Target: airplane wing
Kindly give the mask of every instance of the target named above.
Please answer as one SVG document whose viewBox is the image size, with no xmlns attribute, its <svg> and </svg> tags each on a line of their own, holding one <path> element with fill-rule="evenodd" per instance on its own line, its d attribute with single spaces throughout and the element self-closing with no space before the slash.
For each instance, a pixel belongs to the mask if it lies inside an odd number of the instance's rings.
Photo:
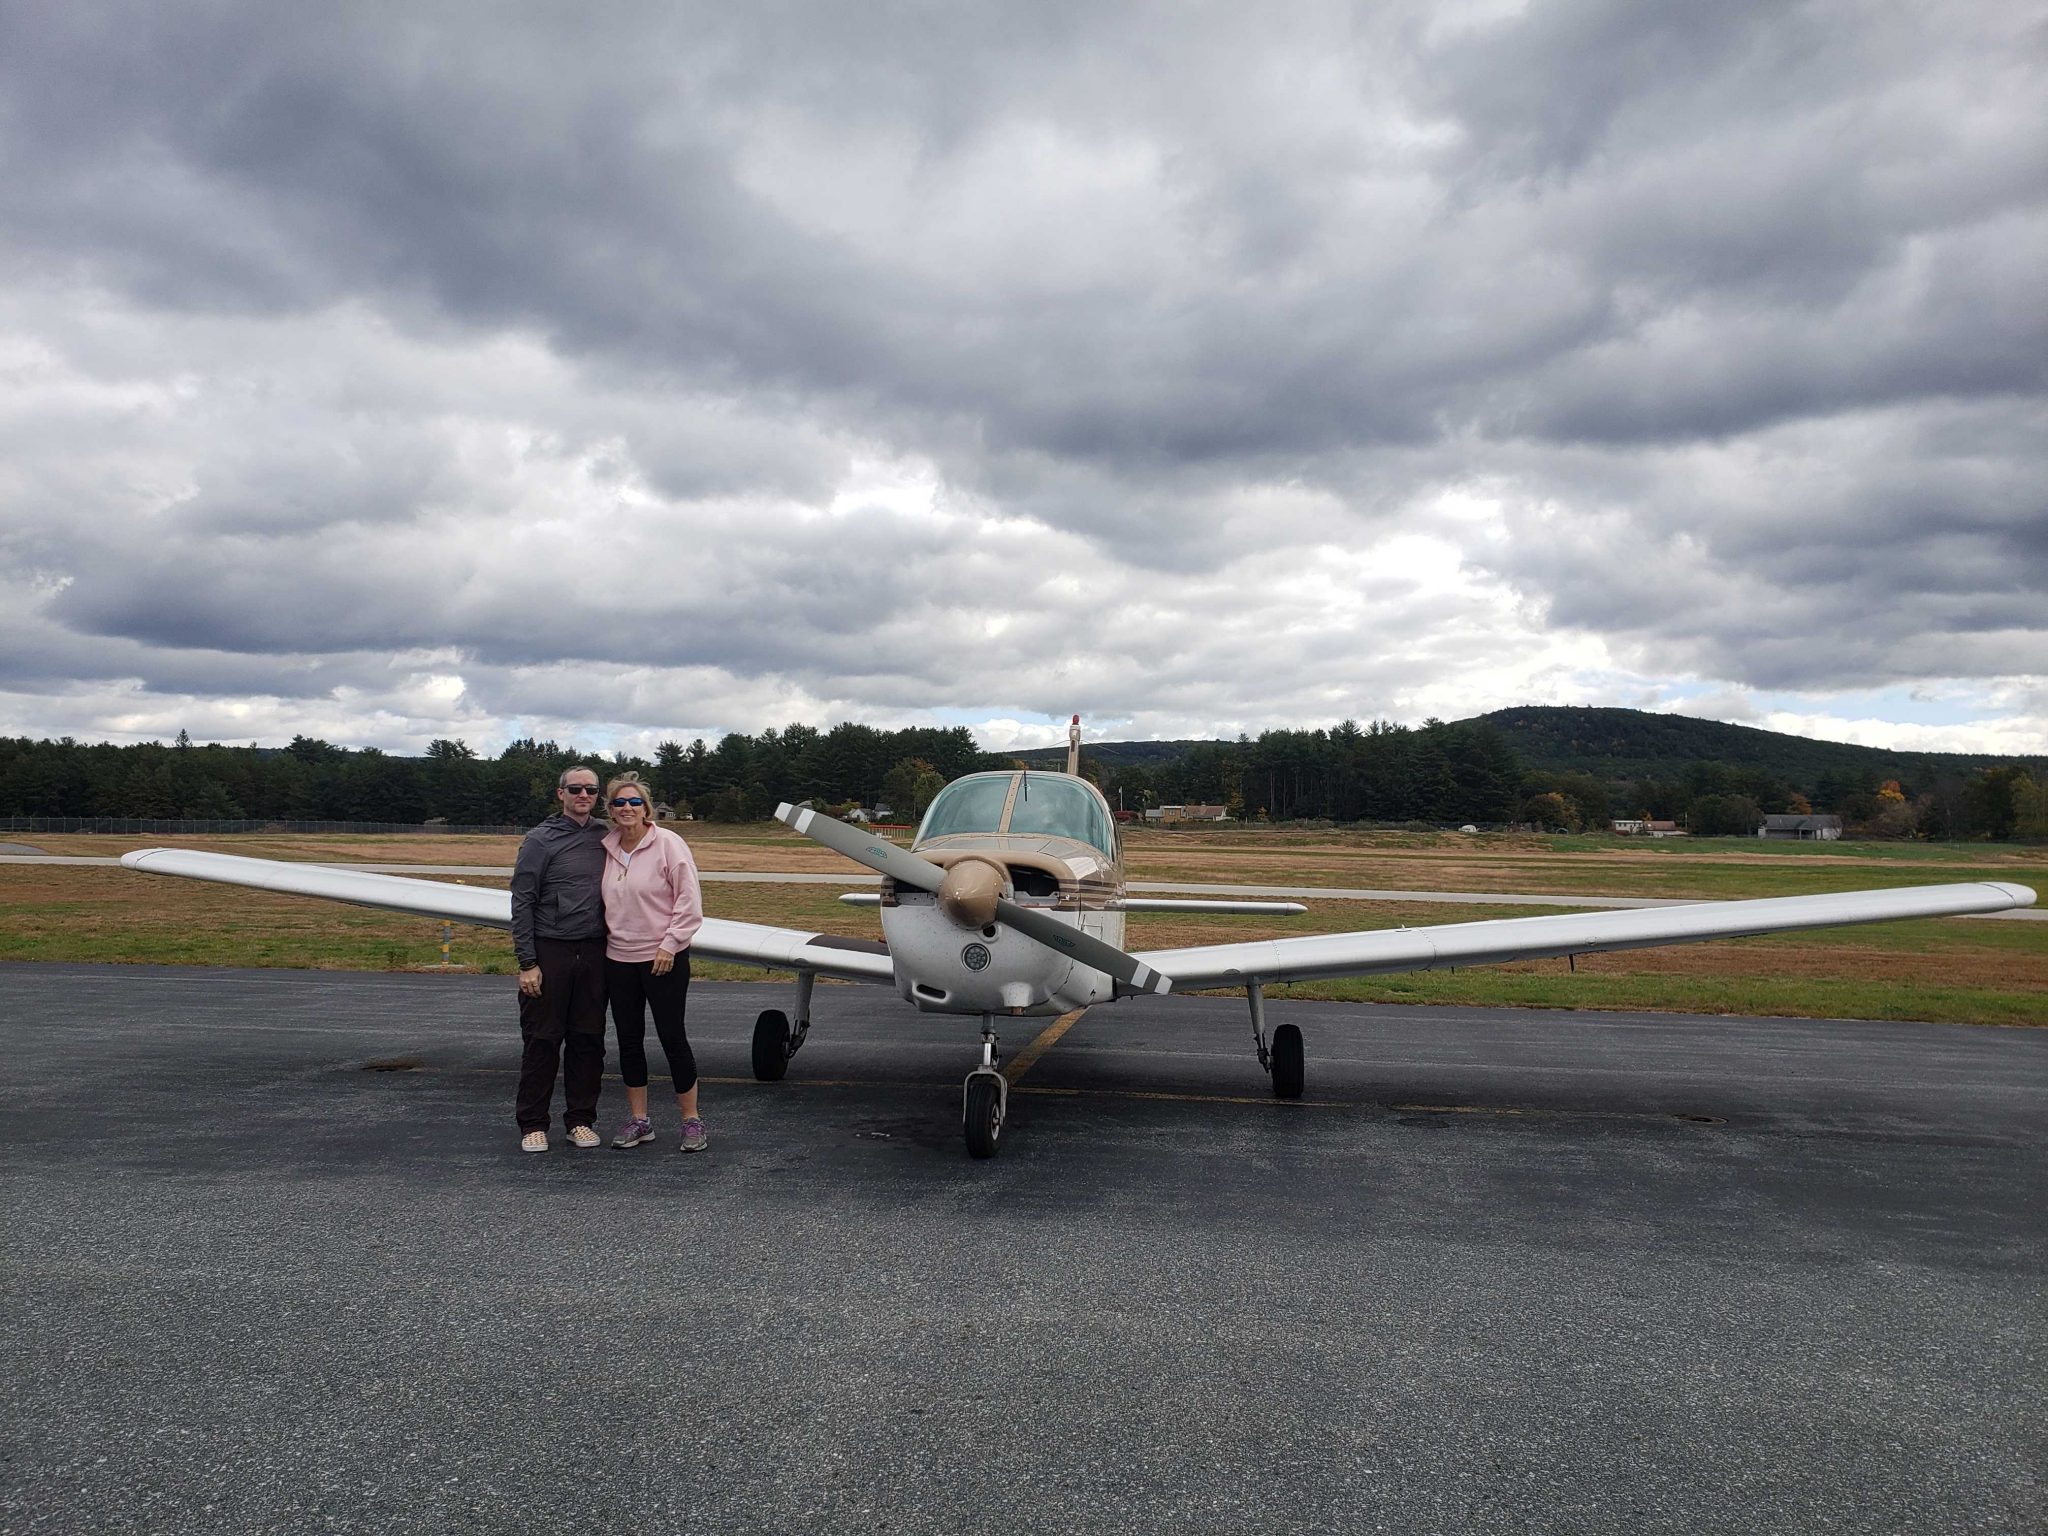
<svg viewBox="0 0 2048 1536">
<path fill-rule="evenodd" d="M 145 849 L 122 855 L 121 864 L 133 869 L 325 899 L 482 926 L 510 929 L 510 892 L 336 867 L 176 849 Z M 844 938 L 706 916 L 690 950 L 701 958 L 805 971 L 848 980 L 894 983 L 894 969 L 885 947 L 877 941 Z"/>
<path fill-rule="evenodd" d="M 1772 932 L 1903 919 L 2001 911 L 2034 904 L 2036 894 L 2028 887 L 1999 881 L 1702 903 L 1660 908 L 1489 920 L 1424 927 L 1342 933 L 1137 952 L 1136 958 L 1171 979 L 1175 991 L 1204 986 L 1231 986 L 1476 965 L 1751 936 Z"/>
</svg>

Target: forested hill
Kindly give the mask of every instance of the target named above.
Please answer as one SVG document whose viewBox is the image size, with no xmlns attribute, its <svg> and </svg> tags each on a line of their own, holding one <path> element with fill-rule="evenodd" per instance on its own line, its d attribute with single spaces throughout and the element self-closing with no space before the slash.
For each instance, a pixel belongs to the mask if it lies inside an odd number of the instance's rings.
<svg viewBox="0 0 2048 1536">
<path fill-rule="evenodd" d="M 1795 785 L 1812 785 L 1833 777 L 1923 785 L 2017 762 L 2039 773 L 2048 767 L 2048 758 L 2014 759 L 1985 754 L 1903 752 L 1820 740 L 1698 718 L 1617 708 L 1522 706 L 1495 711 L 1475 718 L 1501 732 L 1530 770 L 1585 773 L 1610 782 L 1678 776 L 1689 763 L 1706 762 L 1762 772 Z"/>
</svg>

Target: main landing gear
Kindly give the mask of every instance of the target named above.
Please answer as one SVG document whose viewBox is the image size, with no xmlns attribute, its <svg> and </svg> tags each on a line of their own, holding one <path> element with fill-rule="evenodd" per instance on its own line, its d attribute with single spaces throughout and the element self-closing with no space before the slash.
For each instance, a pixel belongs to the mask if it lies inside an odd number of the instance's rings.
<svg viewBox="0 0 2048 1536">
<path fill-rule="evenodd" d="M 784 1077 L 789 1061 L 801 1047 L 810 1027 L 811 1001 L 815 976 L 810 972 L 799 972 L 797 981 L 796 1022 L 793 1028 L 788 1017 L 779 1010 L 765 1010 L 757 1017 L 752 1038 L 752 1064 L 755 1077 L 760 1081 L 779 1081 Z"/>
<path fill-rule="evenodd" d="M 1260 1066 L 1270 1072 L 1274 1094 L 1281 1099 L 1300 1099 L 1305 1082 L 1305 1058 L 1302 1036 L 1298 1026 L 1283 1023 L 1272 1031 L 1270 1046 L 1267 1038 L 1263 992 L 1259 983 L 1247 985 L 1247 997 L 1251 1013 L 1254 1039 Z"/>
<path fill-rule="evenodd" d="M 982 1056 L 980 1065 L 966 1076 L 963 1094 L 963 1129 L 967 1152 L 976 1159 L 987 1159 L 997 1151 L 1007 1108 L 1008 1079 L 999 1071 L 1000 1057 L 992 1016 L 984 1016 L 982 1035 Z"/>
</svg>

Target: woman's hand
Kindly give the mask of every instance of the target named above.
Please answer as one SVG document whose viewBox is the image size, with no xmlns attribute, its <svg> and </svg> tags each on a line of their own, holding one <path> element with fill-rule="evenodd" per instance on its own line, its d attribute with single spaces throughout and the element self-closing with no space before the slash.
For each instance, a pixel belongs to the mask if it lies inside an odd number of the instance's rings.
<svg viewBox="0 0 2048 1536">
<path fill-rule="evenodd" d="M 652 962 L 652 976 L 665 976 L 672 970 L 675 956 L 666 950 L 658 950 Z"/>
</svg>

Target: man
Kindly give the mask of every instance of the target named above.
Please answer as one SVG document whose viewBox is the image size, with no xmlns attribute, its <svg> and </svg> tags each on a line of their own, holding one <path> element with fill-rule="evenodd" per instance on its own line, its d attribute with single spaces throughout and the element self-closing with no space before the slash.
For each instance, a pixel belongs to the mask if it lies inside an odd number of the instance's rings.
<svg viewBox="0 0 2048 1536">
<path fill-rule="evenodd" d="M 606 827 L 593 816 L 599 793 L 599 775 L 589 766 L 575 765 L 559 774 L 556 797 L 562 809 L 529 831 L 520 847 L 511 884 L 512 935 L 519 972 L 520 1019 L 525 1051 L 515 1107 L 523 1152 L 547 1152 L 550 1108 L 558 1066 L 563 1077 L 566 1129 L 571 1146 L 593 1149 L 601 1143 L 594 1128 L 603 1069 L 605 1016 L 604 967 L 605 925 L 601 891 Z"/>
</svg>

